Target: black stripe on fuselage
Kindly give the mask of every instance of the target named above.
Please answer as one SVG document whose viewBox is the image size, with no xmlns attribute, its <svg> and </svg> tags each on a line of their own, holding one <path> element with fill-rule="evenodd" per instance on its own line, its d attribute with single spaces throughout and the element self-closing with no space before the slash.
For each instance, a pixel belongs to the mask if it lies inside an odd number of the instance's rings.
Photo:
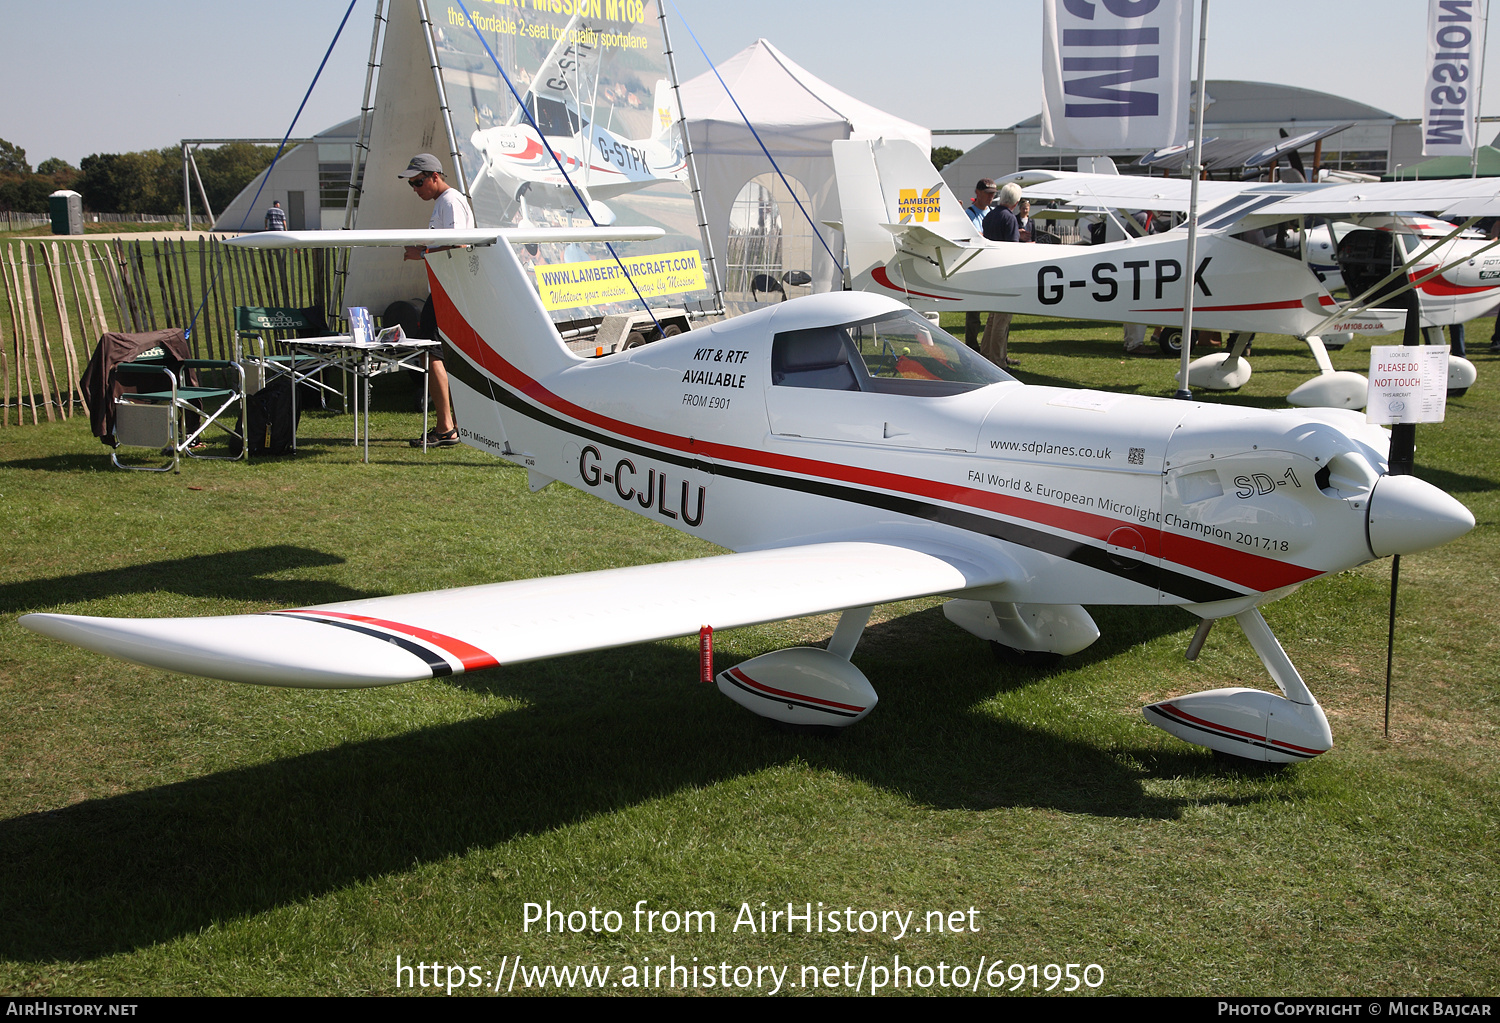
<svg viewBox="0 0 1500 1023">
<path fill-rule="evenodd" d="M 475 390 L 474 382 L 483 382 L 495 400 L 537 422 L 573 436 L 706 473 L 880 509 L 949 526 L 1026 547 L 1198 603 L 1241 597 L 1245 593 L 1156 565 L 1127 559 L 1114 559 L 1100 547 L 1035 528 L 907 496 L 866 490 L 825 480 L 796 477 L 664 451 L 571 422 L 535 406 L 503 385 L 482 375 L 463 352 L 456 351 L 457 360 L 465 367 L 457 376 Z"/>
<path fill-rule="evenodd" d="M 281 612 L 268 612 L 272 614 L 283 614 L 287 617 L 338 627 L 375 638 L 392 644 L 414 655 L 430 666 L 434 678 L 451 675 L 453 671 L 451 664 L 439 654 L 411 640 L 350 622 L 307 614 L 289 614 Z"/>
</svg>

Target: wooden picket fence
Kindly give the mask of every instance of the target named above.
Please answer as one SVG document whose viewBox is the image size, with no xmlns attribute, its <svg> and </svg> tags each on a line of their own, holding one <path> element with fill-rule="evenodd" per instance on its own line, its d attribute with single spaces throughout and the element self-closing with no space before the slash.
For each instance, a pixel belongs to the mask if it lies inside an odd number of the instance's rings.
<svg viewBox="0 0 1500 1023">
<path fill-rule="evenodd" d="M 190 347 L 195 358 L 233 358 L 235 306 L 272 306 L 323 309 L 330 328 L 338 329 L 335 259 L 330 250 L 265 250 L 228 247 L 212 235 L 193 240 L 32 241 L 0 243 L 0 272 L 4 285 L 0 321 L 0 426 L 10 426 L 13 407 L 17 426 L 65 419 L 87 410 L 79 380 L 99 337 L 108 331 L 141 332 L 179 326 L 190 328 Z"/>
</svg>

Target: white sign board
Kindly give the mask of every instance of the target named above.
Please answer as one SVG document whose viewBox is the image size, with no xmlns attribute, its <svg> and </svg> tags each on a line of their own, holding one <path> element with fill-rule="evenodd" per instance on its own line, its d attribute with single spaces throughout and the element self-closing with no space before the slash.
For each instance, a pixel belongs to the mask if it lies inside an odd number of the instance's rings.
<svg viewBox="0 0 1500 1023">
<path fill-rule="evenodd" d="M 1447 387 L 1449 347 L 1445 346 L 1371 346 L 1367 407 L 1367 423 L 1387 425 L 1401 423 L 1438 423 L 1444 420 Z"/>
<path fill-rule="evenodd" d="M 1192 0 L 1044 0 L 1042 145 L 1098 151 L 1134 148 L 1152 149 L 1183 143 L 1186 138 L 1190 96 L 1189 73 L 1192 33 Z"/>
</svg>

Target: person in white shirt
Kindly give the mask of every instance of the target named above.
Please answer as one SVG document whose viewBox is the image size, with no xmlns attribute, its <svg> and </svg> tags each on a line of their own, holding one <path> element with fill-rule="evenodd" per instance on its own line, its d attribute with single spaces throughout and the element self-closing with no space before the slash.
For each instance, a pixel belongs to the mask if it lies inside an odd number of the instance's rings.
<svg viewBox="0 0 1500 1023">
<path fill-rule="evenodd" d="M 446 182 L 441 162 L 431 154 L 422 153 L 414 156 L 399 177 L 407 180 L 419 198 L 435 203 L 428 225 L 430 229 L 463 229 L 476 227 L 472 212 L 463 194 Z M 448 447 L 460 444 L 451 404 L 448 376 L 440 351 L 432 356 L 428 376 L 428 392 L 437 423 L 426 437 L 411 441 L 413 447 L 429 446 Z M 419 330 L 427 337 L 435 338 L 439 335 L 430 294 L 422 310 Z M 403 257 L 407 260 L 422 260 L 428 252 L 443 251 L 454 246 L 407 246 Z"/>
</svg>

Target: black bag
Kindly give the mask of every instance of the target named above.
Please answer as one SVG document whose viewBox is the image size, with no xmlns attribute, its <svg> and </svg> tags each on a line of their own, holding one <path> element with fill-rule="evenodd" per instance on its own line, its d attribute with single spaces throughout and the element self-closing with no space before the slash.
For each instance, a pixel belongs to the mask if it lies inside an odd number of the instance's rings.
<svg viewBox="0 0 1500 1023">
<path fill-rule="evenodd" d="M 279 376 L 259 391 L 247 398 L 249 451 L 252 456 L 287 454 L 291 449 L 296 428 L 292 413 L 292 386 L 289 377 Z M 300 420 L 301 410 L 299 406 L 296 419 Z"/>
</svg>

